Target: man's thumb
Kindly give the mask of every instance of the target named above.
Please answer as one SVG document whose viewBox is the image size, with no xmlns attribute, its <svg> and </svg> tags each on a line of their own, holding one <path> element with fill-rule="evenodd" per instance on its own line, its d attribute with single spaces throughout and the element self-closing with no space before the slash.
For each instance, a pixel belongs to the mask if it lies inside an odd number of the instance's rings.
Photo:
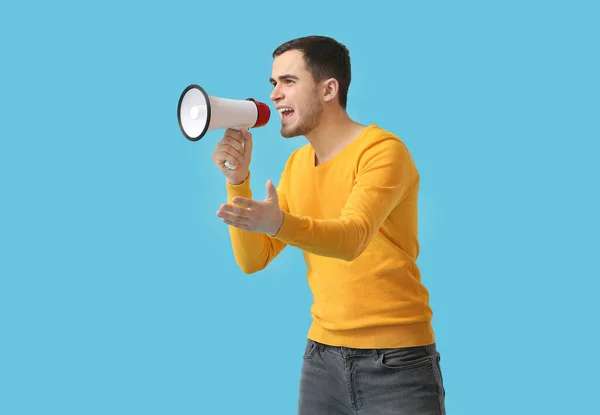
<svg viewBox="0 0 600 415">
<path fill-rule="evenodd" d="M 277 200 L 278 198 L 278 196 L 276 188 L 271 180 L 269 178 L 266 183 L 267 197 L 270 199 Z"/>
<path fill-rule="evenodd" d="M 244 139 L 245 143 L 244 143 L 246 147 L 252 148 L 252 135 L 247 128 L 241 128 L 240 131 L 241 134 Z"/>
</svg>

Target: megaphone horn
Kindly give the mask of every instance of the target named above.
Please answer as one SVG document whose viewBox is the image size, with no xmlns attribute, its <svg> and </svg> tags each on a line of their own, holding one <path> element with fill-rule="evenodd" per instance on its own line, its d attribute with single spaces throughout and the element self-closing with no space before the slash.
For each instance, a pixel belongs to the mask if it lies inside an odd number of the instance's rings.
<svg viewBox="0 0 600 415">
<path fill-rule="evenodd" d="M 191 141 L 198 141 L 210 130 L 232 128 L 238 130 L 242 128 L 254 128 L 266 125 L 270 118 L 270 110 L 267 105 L 252 98 L 241 100 L 222 98 L 209 95 L 201 86 L 193 84 L 186 87 L 179 98 L 177 113 L 179 126 L 185 137 Z M 228 169 L 233 167 L 226 162 Z"/>
</svg>

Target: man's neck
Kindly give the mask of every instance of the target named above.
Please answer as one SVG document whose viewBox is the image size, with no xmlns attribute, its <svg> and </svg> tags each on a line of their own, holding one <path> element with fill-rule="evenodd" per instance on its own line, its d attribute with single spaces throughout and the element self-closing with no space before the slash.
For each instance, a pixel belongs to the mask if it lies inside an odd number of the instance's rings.
<svg viewBox="0 0 600 415">
<path fill-rule="evenodd" d="M 313 148 L 316 156 L 315 165 L 321 164 L 331 159 L 360 135 L 365 126 L 354 121 L 349 117 L 345 111 L 341 110 L 335 113 L 323 114 L 320 125 L 309 134 L 305 136 Z"/>
</svg>

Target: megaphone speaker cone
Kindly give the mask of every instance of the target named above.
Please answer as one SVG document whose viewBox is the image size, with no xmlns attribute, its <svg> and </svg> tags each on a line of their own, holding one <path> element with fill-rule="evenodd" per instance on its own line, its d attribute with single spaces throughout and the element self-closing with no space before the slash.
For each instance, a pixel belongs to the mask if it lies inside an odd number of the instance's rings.
<svg viewBox="0 0 600 415">
<path fill-rule="evenodd" d="M 208 130 L 211 113 L 210 98 L 203 88 L 198 85 L 192 84 L 185 88 L 180 97 L 177 110 L 178 122 L 181 131 L 190 141 L 196 141 L 202 138 Z"/>
</svg>

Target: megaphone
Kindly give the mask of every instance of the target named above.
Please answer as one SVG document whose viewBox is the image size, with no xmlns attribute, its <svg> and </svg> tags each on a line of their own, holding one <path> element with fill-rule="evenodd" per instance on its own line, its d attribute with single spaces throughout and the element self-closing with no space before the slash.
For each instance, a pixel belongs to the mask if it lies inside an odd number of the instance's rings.
<svg viewBox="0 0 600 415">
<path fill-rule="evenodd" d="M 252 98 L 241 100 L 222 98 L 209 95 L 201 86 L 193 84 L 186 87 L 179 98 L 177 113 L 179 127 L 186 138 L 191 141 L 198 141 L 210 130 L 232 128 L 238 130 L 242 128 L 254 128 L 266 125 L 270 118 L 270 110 L 267 105 Z M 234 169 L 230 162 L 224 164 L 230 169 Z"/>
</svg>

